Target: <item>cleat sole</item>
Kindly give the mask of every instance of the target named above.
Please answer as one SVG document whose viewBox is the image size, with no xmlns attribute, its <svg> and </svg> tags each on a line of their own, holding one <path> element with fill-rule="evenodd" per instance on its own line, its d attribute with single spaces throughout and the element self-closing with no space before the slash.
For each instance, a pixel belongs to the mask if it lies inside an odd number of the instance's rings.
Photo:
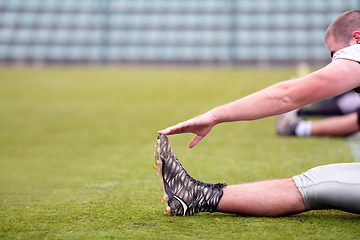
<svg viewBox="0 0 360 240">
<path fill-rule="evenodd" d="M 171 210 L 170 206 L 167 206 L 164 210 L 164 214 L 171 215 Z"/>
<path fill-rule="evenodd" d="M 159 177 L 159 178 L 163 193 L 163 198 L 161 198 L 161 202 L 164 203 L 165 203 L 166 207 L 165 208 L 164 213 L 170 216 L 171 214 L 171 209 L 168 203 L 169 199 L 168 195 L 166 194 L 164 185 L 162 172 L 163 164 L 163 159 L 162 161 L 161 157 L 163 158 L 161 151 L 161 142 L 159 137 L 158 137 L 155 145 L 156 151 L 154 152 L 155 162 L 153 166 L 156 170 L 156 174 L 155 175 Z"/>
<path fill-rule="evenodd" d="M 164 203 L 168 201 L 169 199 L 168 195 L 166 194 L 165 193 L 162 199 L 161 197 L 161 202 Z"/>
</svg>

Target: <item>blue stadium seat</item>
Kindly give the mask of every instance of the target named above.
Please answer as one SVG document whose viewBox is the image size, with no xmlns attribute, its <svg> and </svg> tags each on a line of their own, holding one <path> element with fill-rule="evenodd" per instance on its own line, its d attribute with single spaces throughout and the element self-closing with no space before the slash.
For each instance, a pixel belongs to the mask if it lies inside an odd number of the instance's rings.
<svg viewBox="0 0 360 240">
<path fill-rule="evenodd" d="M 272 48 L 271 49 L 271 53 L 270 51 L 271 58 L 278 60 L 288 60 L 289 58 L 289 53 L 291 54 L 292 49 L 286 46 L 276 46 Z M 292 57 L 294 57 L 293 55 Z"/>
<path fill-rule="evenodd" d="M 2 0 L 0 4 L 1 7 L 11 11 L 19 9 L 22 4 L 22 2 L 18 0 L 11 0 L 13 1 L 6 0 Z"/>
<path fill-rule="evenodd" d="M 107 48 L 108 54 L 108 60 L 111 61 L 117 61 L 121 60 L 121 48 L 118 46 L 112 46 Z"/>
<path fill-rule="evenodd" d="M 101 54 L 100 47 L 97 45 L 91 45 L 85 48 L 84 56 L 86 56 L 86 59 L 90 61 L 100 61 L 101 59 Z"/>
<path fill-rule="evenodd" d="M 20 44 L 16 44 L 18 45 L 13 45 L 8 49 L 10 50 L 9 52 L 11 55 L 11 57 L 17 60 L 25 60 L 28 55 L 28 49 L 29 49 L 26 45 Z"/>
<path fill-rule="evenodd" d="M 319 60 L 323 59 L 324 56 L 327 56 L 327 58 L 325 58 L 329 63 L 331 60 L 330 55 L 325 46 L 323 45 L 324 46 L 318 45 L 320 46 L 310 46 L 309 49 L 309 57 L 311 57 L 313 59 Z"/>
<path fill-rule="evenodd" d="M 82 0 L 81 5 L 81 10 L 84 10 L 88 12 L 96 11 L 98 9 L 99 5 L 100 4 L 96 1 L 92 0 Z M 121 1 L 115 1 L 118 2 L 123 2 Z M 109 7 L 111 9 L 112 9 L 110 5 Z M 79 0 L 77 1 L 81 2 Z"/>
<path fill-rule="evenodd" d="M 27 43 L 32 42 L 33 32 L 31 29 L 26 29 L 26 28 L 24 29 L 20 29 L 16 31 L 16 35 L 14 36 L 13 37 L 13 41 L 16 43 Z"/>
<path fill-rule="evenodd" d="M 13 12 L 4 12 L 4 13 L 0 15 L 2 15 L 1 24 L 2 24 L 6 26 L 15 26 L 17 22 L 17 17 L 18 17 L 17 13 Z"/>
<path fill-rule="evenodd" d="M 36 14 L 31 12 L 25 12 L 27 13 L 19 14 L 17 24 L 21 25 L 19 26 L 29 27 L 33 26 L 36 22 Z"/>
<path fill-rule="evenodd" d="M 0 43 L 8 43 L 13 41 L 14 37 L 14 31 L 16 35 L 16 31 L 13 30 L 15 29 L 9 28 L 1 28 L 0 31 Z"/>
<path fill-rule="evenodd" d="M 311 10 L 312 3 L 313 1 L 309 2 L 311 1 L 291 1 L 292 5 L 292 10 L 296 10 L 300 12 L 305 12 L 303 11 L 307 12 L 305 11 Z"/>
<path fill-rule="evenodd" d="M 53 61 L 61 61 L 65 59 L 67 54 L 67 49 L 68 48 L 62 45 L 52 45 L 47 48 L 47 55 L 46 53 L 47 58 L 48 58 Z"/>
<path fill-rule="evenodd" d="M 249 60 L 253 60 L 255 56 L 256 52 L 254 47 L 247 46 L 243 46 L 239 45 L 236 47 L 235 53 L 237 54 L 234 54 L 236 59 L 239 60 L 244 60 L 248 61 Z"/>
<path fill-rule="evenodd" d="M 33 44 L 31 48 L 29 48 L 29 53 L 31 56 L 33 58 L 37 60 L 41 60 L 45 59 L 47 51 L 46 46 L 46 45 L 35 44 L 34 46 Z"/>
<path fill-rule="evenodd" d="M 0 42 L 0 61 L 5 60 L 7 57 L 8 59 L 9 54 L 8 53 L 9 46 L 6 44 L 1 44 Z"/>
<path fill-rule="evenodd" d="M 84 55 L 84 50 L 82 46 L 76 45 L 70 45 L 72 46 L 67 46 L 69 47 L 65 50 L 68 51 L 68 60 L 73 61 L 79 61 L 83 59 L 84 58 L 83 53 Z"/>
<path fill-rule="evenodd" d="M 256 10 L 257 6 L 257 3 L 255 6 L 254 1 L 248 0 L 244 0 L 242 1 L 234 1 L 234 2 L 236 9 L 241 10 L 245 12 L 250 12 Z"/>
</svg>

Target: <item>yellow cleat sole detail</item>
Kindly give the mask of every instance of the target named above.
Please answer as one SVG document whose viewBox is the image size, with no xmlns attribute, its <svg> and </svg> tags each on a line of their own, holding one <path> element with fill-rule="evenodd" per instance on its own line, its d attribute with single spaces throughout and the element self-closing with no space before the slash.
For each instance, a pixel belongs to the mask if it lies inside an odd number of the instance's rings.
<svg viewBox="0 0 360 240">
<path fill-rule="evenodd" d="M 168 195 L 167 194 L 163 194 L 165 195 L 161 198 L 161 202 L 164 203 L 168 201 L 169 199 Z"/>
<path fill-rule="evenodd" d="M 164 214 L 170 215 L 171 211 L 171 209 L 168 205 L 164 210 Z"/>
</svg>

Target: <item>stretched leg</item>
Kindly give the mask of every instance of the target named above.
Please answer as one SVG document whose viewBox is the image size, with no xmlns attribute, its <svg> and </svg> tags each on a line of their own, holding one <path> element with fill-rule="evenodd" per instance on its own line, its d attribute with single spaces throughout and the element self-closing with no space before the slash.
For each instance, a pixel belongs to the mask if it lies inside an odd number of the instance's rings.
<svg viewBox="0 0 360 240">
<path fill-rule="evenodd" d="M 280 179 L 263 181 L 234 185 L 230 185 L 224 189 L 223 195 L 219 202 L 218 209 L 219 212 L 235 213 L 244 215 L 259 216 L 280 216 L 298 213 L 305 211 L 305 205 L 302 196 L 294 182 L 290 177 L 286 179 Z"/>
<path fill-rule="evenodd" d="M 331 116 L 344 115 L 352 113 L 360 107 L 360 99 L 354 91 L 350 91 L 341 95 L 331 98 L 329 98 L 313 104 L 311 107 L 304 107 L 299 109 L 298 114 L 300 116 Z"/>
<path fill-rule="evenodd" d="M 163 135 L 159 135 L 155 147 L 156 147 L 154 168 L 155 168 L 159 177 L 163 192 L 163 196 L 161 200 L 166 206 L 164 212 L 169 215 L 192 215 L 198 212 L 212 212 L 217 211 L 257 216 L 278 216 L 291 214 L 301 212 L 305 210 L 305 206 L 301 195 L 294 182 L 291 178 L 284 179 L 263 181 L 236 185 L 226 186 L 226 184 L 209 184 L 198 181 L 189 176 L 178 160 L 171 148 L 167 137 Z"/>
<path fill-rule="evenodd" d="M 236 185 L 231 185 L 224 189 L 224 193 L 218 205 L 218 210 L 222 212 L 235 213 L 246 215 L 259 216 L 280 216 L 298 213 L 311 210 L 334 209 L 342 210 L 348 212 L 360 214 L 360 163 L 341 163 L 315 167 L 301 174 L 289 179 L 270 180 Z"/>
<path fill-rule="evenodd" d="M 336 99 L 332 98 L 331 99 L 327 99 L 314 104 L 315 105 L 311 108 L 305 107 L 304 108 L 300 108 L 298 114 L 300 116 L 334 116 L 343 115 L 343 114 L 339 108 L 336 103 Z"/>
<path fill-rule="evenodd" d="M 256 216 L 280 216 L 298 213 L 309 210 L 332 209 L 337 209 L 349 212 L 360 214 L 360 163 L 350 163 L 334 164 L 316 167 L 306 172 L 291 178 L 263 181 L 234 185 L 226 187 L 226 184 L 209 184 L 198 181 L 189 176 L 172 151 L 166 136 L 159 135 L 155 147 L 156 147 L 154 168 L 155 168 L 159 177 L 163 192 L 163 198 L 160 200 L 166 204 L 165 213 L 169 215 L 192 215 L 198 212 L 212 212 L 216 211 Z"/>
<path fill-rule="evenodd" d="M 319 120 L 313 121 L 309 121 L 303 120 L 297 117 L 297 110 L 292 111 L 281 115 L 277 116 L 276 129 L 278 135 L 295 135 L 300 137 L 319 136 L 325 136 L 342 137 L 350 135 L 355 133 L 360 130 L 360 108 L 356 112 L 346 115 L 326 118 Z"/>
<path fill-rule="evenodd" d="M 346 136 L 350 135 L 359 131 L 358 117 L 358 113 L 357 112 L 346 115 L 327 118 L 315 121 L 312 121 L 311 132 L 311 136 Z"/>
</svg>

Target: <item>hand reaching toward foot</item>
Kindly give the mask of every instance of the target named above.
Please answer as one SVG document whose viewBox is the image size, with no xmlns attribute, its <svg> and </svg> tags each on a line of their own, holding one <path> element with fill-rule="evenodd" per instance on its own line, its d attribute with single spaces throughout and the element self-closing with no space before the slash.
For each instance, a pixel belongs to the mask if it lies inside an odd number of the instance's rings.
<svg viewBox="0 0 360 240">
<path fill-rule="evenodd" d="M 180 123 L 171 127 L 158 131 L 159 134 L 168 135 L 187 133 L 193 133 L 197 135 L 191 140 L 189 144 L 189 148 L 193 147 L 208 134 L 211 130 L 216 124 L 216 122 L 214 116 L 209 112 L 208 112 L 188 120 Z"/>
</svg>

